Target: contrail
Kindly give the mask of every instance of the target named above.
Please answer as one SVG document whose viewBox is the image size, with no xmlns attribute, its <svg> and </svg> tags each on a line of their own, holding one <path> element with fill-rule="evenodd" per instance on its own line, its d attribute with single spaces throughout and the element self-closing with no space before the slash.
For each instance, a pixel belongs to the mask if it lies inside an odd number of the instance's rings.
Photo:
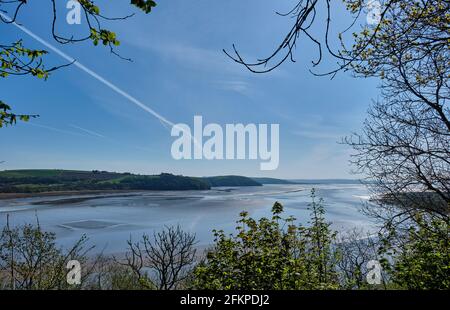
<svg viewBox="0 0 450 310">
<path fill-rule="evenodd" d="M 87 136 L 80 133 L 66 130 L 65 130 L 49 126 L 35 123 L 31 122 L 25 122 L 24 124 L 37 127 L 42 128 L 56 132 L 72 135 L 85 137 Z"/>
<path fill-rule="evenodd" d="M 188 132 L 186 132 L 179 126 L 175 124 L 160 114 L 114 84 L 82 64 L 78 61 L 72 57 L 68 55 L 44 39 L 34 33 L 25 27 L 16 23 L 17 22 L 12 22 L 12 24 L 25 33 L 72 64 L 80 69 L 89 75 L 105 85 L 137 106 L 155 117 L 162 123 L 163 127 L 170 130 L 166 125 L 176 128 L 189 135 L 191 140 L 194 142 L 194 147 L 201 148 L 201 146 L 197 139 Z M 13 21 L 10 17 L 0 11 L 0 15 L 7 21 Z"/>
<path fill-rule="evenodd" d="M 77 129 L 83 132 L 83 133 L 71 131 L 45 125 L 35 123 L 31 122 L 24 122 L 23 124 L 36 127 L 41 128 L 60 133 L 83 137 L 90 137 L 95 136 L 100 137 L 109 141 L 115 144 L 122 146 L 124 145 L 123 143 L 115 139 L 102 135 L 91 130 L 86 129 L 75 125 L 70 124 L 69 126 L 73 128 Z M 127 145 L 140 150 L 149 151 L 154 149 L 152 149 L 148 148 L 134 145 Z M 0 164 L 4 163 L 0 161 Z M 84 134 L 89 134 L 87 135 Z"/>
<path fill-rule="evenodd" d="M 84 128 L 71 124 L 69 126 L 76 129 L 83 131 L 91 135 L 102 138 L 106 138 L 105 136 L 101 134 L 91 130 Z"/>
<path fill-rule="evenodd" d="M 14 22 L 12 24 L 25 33 L 31 37 L 69 62 L 102 83 L 134 104 L 152 115 L 158 119 L 163 123 L 171 126 L 175 126 L 175 124 L 164 117 L 151 108 L 144 104 L 140 101 L 106 79 L 93 71 L 62 51 L 31 31 L 25 27 Z M 8 21 L 12 21 L 12 19 L 7 15 L 1 12 L 0 11 L 0 16 L 1 16 Z"/>
</svg>

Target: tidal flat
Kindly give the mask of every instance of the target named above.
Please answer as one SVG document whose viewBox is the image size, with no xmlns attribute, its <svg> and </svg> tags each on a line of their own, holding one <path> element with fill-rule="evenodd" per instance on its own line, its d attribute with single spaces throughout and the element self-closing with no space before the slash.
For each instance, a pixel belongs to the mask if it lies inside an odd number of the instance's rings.
<svg viewBox="0 0 450 310">
<path fill-rule="evenodd" d="M 126 242 L 130 237 L 137 240 L 143 233 L 152 234 L 166 226 L 180 225 L 184 230 L 195 233 L 198 240 L 198 246 L 204 248 L 213 242 L 213 229 L 221 229 L 228 233 L 233 232 L 241 211 L 248 211 L 250 215 L 255 218 L 270 216 L 271 207 L 276 200 L 284 204 L 285 216 L 294 216 L 298 222 L 307 225 L 309 215 L 310 191 L 312 187 L 316 188 L 316 195 L 324 199 L 327 217 L 335 230 L 344 231 L 355 228 L 371 231 L 376 231 L 375 223 L 361 212 L 362 205 L 370 202 L 368 192 L 364 185 L 352 184 L 334 184 L 296 185 L 267 185 L 260 187 L 252 187 L 214 188 L 210 190 L 182 191 L 147 191 L 128 193 L 92 193 L 57 196 L 58 195 L 7 199 L 0 200 L 0 228 L 6 225 L 7 215 L 12 226 L 28 223 L 36 223 L 37 219 L 44 230 L 55 232 L 58 244 L 64 247 L 72 244 L 84 234 L 89 238 L 88 244 L 96 247 L 90 252 L 94 254 L 102 252 L 106 254 L 123 253 L 126 248 Z"/>
</svg>

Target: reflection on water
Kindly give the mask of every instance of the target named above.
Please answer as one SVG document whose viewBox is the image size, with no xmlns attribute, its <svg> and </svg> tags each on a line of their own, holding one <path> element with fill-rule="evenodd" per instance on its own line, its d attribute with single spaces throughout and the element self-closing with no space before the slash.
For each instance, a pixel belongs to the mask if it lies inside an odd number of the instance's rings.
<svg viewBox="0 0 450 310">
<path fill-rule="evenodd" d="M 277 200 L 285 206 L 285 216 L 294 215 L 299 222 L 306 224 L 309 214 L 308 207 L 311 185 L 267 185 L 262 187 L 216 188 L 208 191 L 159 192 L 147 192 L 126 194 L 42 197 L 0 200 L 0 228 L 6 224 L 6 215 L 10 214 L 10 221 L 12 225 L 36 222 L 36 214 L 41 226 L 46 230 L 56 232 L 57 240 L 61 245 L 70 245 L 83 234 L 87 235 L 91 243 L 96 245 L 96 251 L 108 253 L 122 252 L 126 246 L 126 240 L 131 236 L 136 239 L 144 232 L 151 233 L 155 230 L 159 230 L 166 225 L 181 225 L 184 230 L 195 232 L 201 246 L 207 246 L 213 240 L 212 229 L 221 229 L 232 233 L 239 213 L 245 209 L 255 218 L 269 216 L 272 204 Z M 363 185 L 328 184 L 326 185 L 313 185 L 317 190 L 317 196 L 324 198 L 327 212 L 327 219 L 333 223 L 333 228 L 341 231 L 359 227 L 369 230 L 376 229 L 372 221 L 360 212 L 362 204 L 367 203 L 368 193 Z"/>
</svg>

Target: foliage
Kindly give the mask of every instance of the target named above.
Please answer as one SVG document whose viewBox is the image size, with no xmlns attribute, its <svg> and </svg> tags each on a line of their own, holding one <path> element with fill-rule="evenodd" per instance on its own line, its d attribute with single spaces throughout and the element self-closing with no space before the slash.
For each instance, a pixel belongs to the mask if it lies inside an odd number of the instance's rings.
<svg viewBox="0 0 450 310">
<path fill-rule="evenodd" d="M 286 61 L 294 61 L 294 51 L 301 38 L 314 45 L 318 52 L 317 59 L 312 61 L 313 67 L 318 66 L 327 54 L 337 61 L 337 67 L 321 74 L 314 70 L 314 74 L 335 76 L 338 72 L 349 71 L 358 77 L 377 77 L 380 81 L 381 96 L 371 106 L 361 132 L 343 140 L 355 150 L 352 160 L 358 174 L 367 176 L 372 185 L 371 190 L 379 197 L 388 197 L 393 203 L 380 203 L 379 208 L 371 207 L 368 213 L 388 223 L 394 220 L 399 223 L 414 219 L 414 211 L 419 209 L 448 219 L 450 202 L 450 111 L 448 105 L 450 97 L 450 26 L 450 2 L 446 0 L 413 1 L 383 0 L 376 1 L 342 0 L 352 16 L 351 24 L 336 35 L 338 44 L 333 39 L 333 1 L 327 0 L 296 1 L 291 11 L 279 15 L 292 17 L 293 24 L 280 43 L 270 55 L 253 62 L 245 61 L 234 45 L 234 55 L 227 53 L 232 59 L 253 72 L 264 73 L 274 70 Z M 325 31 L 322 37 L 313 30 L 318 22 Z M 361 25 L 360 18 L 374 17 L 365 21 Z M 326 19 L 318 18 L 324 12 Z"/>
<path fill-rule="evenodd" d="M 344 141 L 354 147 L 353 163 L 359 172 L 364 174 L 373 181 L 370 189 L 381 199 L 376 207 L 365 208 L 367 213 L 381 220 L 387 233 L 380 235 L 380 252 L 384 257 L 384 266 L 393 284 L 400 288 L 415 289 L 449 289 L 449 274 L 450 168 L 450 111 L 448 105 L 450 93 L 450 27 L 450 2 L 443 0 L 417 1 L 400 1 L 391 0 L 383 2 L 381 23 L 354 34 L 355 44 L 343 53 L 352 60 L 350 67 L 356 76 L 377 77 L 381 80 L 381 99 L 372 104 L 360 134 L 356 134 Z M 361 10 L 361 1 L 348 0 L 349 7 L 354 13 Z"/>
<path fill-rule="evenodd" d="M 0 129 L 4 126 L 11 125 L 15 124 L 17 120 L 18 119 L 22 121 L 27 121 L 31 118 L 34 118 L 38 116 L 36 115 L 17 115 L 10 112 L 11 108 L 6 104 L 2 101 L 0 99 Z"/>
<path fill-rule="evenodd" d="M 1 233 L 0 238 L 0 271 L 1 287 L 11 289 L 67 289 L 69 287 L 66 281 L 66 275 L 67 271 L 66 266 L 70 260 L 77 260 L 81 263 L 86 262 L 86 254 L 91 249 L 85 249 L 86 238 L 84 236 L 74 244 L 69 250 L 64 251 L 56 246 L 55 239 L 55 234 L 43 231 L 38 223 L 36 226 L 28 224 L 21 226 L 10 228 L 8 223 Z"/>
<path fill-rule="evenodd" d="M 132 4 L 143 10 L 146 14 L 147 13 L 151 12 L 152 8 L 156 6 L 156 2 L 152 0 L 131 0 L 131 4 Z"/>
<path fill-rule="evenodd" d="M 418 211 L 415 215 L 416 219 L 410 226 L 408 230 L 405 234 L 401 234 L 397 231 L 393 231 L 388 235 L 382 238 L 382 245 L 380 248 L 380 253 L 387 254 L 387 258 L 383 260 L 384 267 L 391 275 L 392 282 L 400 288 L 418 290 L 441 289 L 450 289 L 450 235 L 449 222 L 441 219 L 431 218 L 426 214 Z"/>
<path fill-rule="evenodd" d="M 339 255 L 337 262 L 341 287 L 344 289 L 373 289 L 392 288 L 388 279 L 385 271 L 381 269 L 381 277 L 382 283 L 378 285 L 372 285 L 368 283 L 366 277 L 369 271 L 370 271 L 367 265 L 371 260 L 381 261 L 384 257 L 378 252 L 379 248 L 379 239 L 360 229 L 355 228 L 351 230 L 340 234 L 336 243 L 336 248 Z"/>
<path fill-rule="evenodd" d="M 201 179 L 190 177 L 180 176 L 164 173 L 157 175 L 135 175 L 128 173 L 117 173 L 102 171 L 81 171 L 59 170 L 10 170 L 0 172 L 0 193 L 29 193 L 57 191 L 82 190 L 193 190 L 210 189 L 209 185 Z"/>
<path fill-rule="evenodd" d="M 296 182 L 282 179 L 271 178 L 263 177 L 254 177 L 253 180 L 261 184 L 285 184 L 289 185 L 296 184 Z"/>
<path fill-rule="evenodd" d="M 73 35 L 66 36 L 59 34 L 57 21 L 58 19 L 58 9 L 56 0 L 51 0 L 50 5 L 53 15 L 50 21 L 52 37 L 56 42 L 61 44 L 76 43 L 91 40 L 96 47 L 100 41 L 105 46 L 109 47 L 111 53 L 121 58 L 125 59 L 116 52 L 115 48 L 121 44 L 117 38 L 115 32 L 102 27 L 102 21 L 124 20 L 130 18 L 132 15 L 120 17 L 108 17 L 103 15 L 100 7 L 92 0 L 78 0 L 82 10 L 81 15 L 85 17 L 86 33 L 78 38 Z M 21 39 L 9 44 L 4 42 L 0 42 L 0 77 L 5 78 L 9 76 L 22 76 L 29 75 L 46 80 L 53 71 L 71 64 L 60 65 L 47 68 L 44 64 L 44 56 L 48 54 L 48 51 L 28 48 L 24 46 Z M 16 22 L 19 16 L 19 13 L 27 7 L 27 1 L 19 0 L 0 0 L 0 23 L 10 25 Z M 24 121 L 28 121 L 31 117 L 36 117 L 39 115 L 19 115 L 9 112 L 12 109 L 0 100 L 0 129 L 4 125 L 11 125 L 15 124 L 17 119 Z M 156 6 L 156 2 L 149 0 L 131 0 L 130 4 L 147 14 Z"/>
<path fill-rule="evenodd" d="M 206 258 L 194 271 L 194 287 L 202 289 L 333 289 L 338 288 L 336 269 L 334 258 L 335 254 L 331 246 L 335 233 L 330 230 L 329 225 L 324 218 L 324 211 L 322 201 L 316 202 L 314 191 L 312 194 L 310 228 L 294 225 L 295 218 L 282 218 L 283 208 L 279 202 L 275 203 L 272 209 L 272 219 L 262 218 L 258 221 L 248 216 L 248 212 L 242 212 L 238 221 L 237 234 L 228 236 L 222 231 L 215 231 L 215 243 L 213 248 L 208 251 Z"/>
<path fill-rule="evenodd" d="M 202 190 L 209 189 L 213 186 L 261 186 L 261 184 L 250 178 L 239 176 L 228 176 L 206 177 L 201 178 L 193 177 L 188 177 L 163 173 L 159 175 L 137 175 L 129 173 L 118 173 L 103 171 L 81 171 L 50 169 L 34 170 L 10 170 L 0 171 L 0 193 L 30 193 L 48 191 L 89 190 L 184 190 Z"/>
<path fill-rule="evenodd" d="M 392 1 L 385 1 L 382 21 L 374 27 L 367 27 L 360 33 L 354 33 L 355 45 L 343 52 L 348 57 L 354 59 L 351 65 L 352 70 L 357 76 L 381 78 L 381 97 L 370 108 L 361 133 L 354 135 L 344 141 L 355 149 L 353 162 L 358 171 L 375 181 L 372 190 L 380 196 L 388 195 L 390 200 L 401 206 L 401 210 L 413 210 L 398 220 L 414 219 L 414 210 L 420 209 L 448 217 L 450 198 L 450 181 L 449 177 L 450 165 L 450 111 L 448 105 L 450 93 L 450 65 L 449 61 L 450 49 L 450 14 L 450 2 L 442 0 L 422 1 Z M 361 1 L 347 1 L 353 11 L 360 11 Z M 421 197 L 410 193 L 423 192 Z M 380 213 L 385 213 L 386 205 Z"/>
<path fill-rule="evenodd" d="M 162 231 L 154 234 L 152 238 L 145 234 L 139 242 L 134 242 L 128 239 L 128 250 L 125 255 L 125 262 L 120 263 L 131 271 L 141 288 L 165 290 L 178 289 L 182 288 L 186 281 L 189 277 L 196 257 L 195 240 L 196 238 L 194 234 L 185 232 L 178 226 L 176 227 L 167 227 Z"/>
<path fill-rule="evenodd" d="M 179 227 L 168 227 L 150 236 L 145 234 L 136 242 L 128 239 L 128 250 L 120 257 L 100 255 L 88 259 L 84 236 L 68 250 L 59 249 L 55 243 L 55 235 L 41 230 L 40 225 L 26 225 L 10 228 L 8 222 L 0 236 L 0 288 L 7 289 L 158 289 L 162 290 L 179 289 L 234 289 L 238 290 L 285 289 L 449 289 L 450 252 L 449 241 L 449 223 L 437 218 L 432 218 L 426 213 L 416 213 L 416 220 L 410 222 L 407 231 L 391 228 L 389 232 L 379 234 L 378 238 L 355 231 L 338 237 L 325 219 L 325 211 L 322 199 L 316 199 L 314 190 L 309 208 L 311 212 L 308 226 L 296 225 L 292 217 L 283 218 L 283 206 L 277 202 L 273 205 L 271 218 L 252 219 L 247 212 L 242 212 L 235 235 L 227 235 L 222 231 L 215 231 L 215 240 L 212 248 L 208 249 L 204 258 L 196 254 L 196 236 L 184 231 Z M 70 286 L 66 283 L 67 261 L 73 259 L 79 260 L 83 267 L 81 286 Z M 379 260 L 383 265 L 382 285 L 367 284 L 368 260 Z"/>
<path fill-rule="evenodd" d="M 262 184 L 250 178 L 242 176 L 218 176 L 214 177 L 205 177 L 201 179 L 208 183 L 211 187 L 230 186 L 262 186 Z"/>
<path fill-rule="evenodd" d="M 267 73 L 277 68 L 286 61 L 295 62 L 295 48 L 301 44 L 312 43 L 317 49 L 317 58 L 311 61 L 314 68 L 320 65 L 327 54 L 338 61 L 338 68 L 322 73 L 313 73 L 317 75 L 334 75 L 339 72 L 349 70 L 366 75 L 383 77 L 387 74 L 393 74 L 387 70 L 378 70 L 387 62 L 394 57 L 397 52 L 408 52 L 409 47 L 425 53 L 434 47 L 448 49 L 448 26 L 450 17 L 448 13 L 450 4 L 447 0 L 414 1 L 382 0 L 377 1 L 371 5 L 369 1 L 357 0 L 342 0 L 351 16 L 349 26 L 342 29 L 336 36 L 340 44 L 336 45 L 333 36 L 333 24 L 335 8 L 335 2 L 330 0 L 312 0 L 308 1 L 298 0 L 294 4 L 291 10 L 286 13 L 277 13 L 281 16 L 291 17 L 292 25 L 272 53 L 267 57 L 259 57 L 257 61 L 251 62 L 245 60 L 233 44 L 233 55 L 225 51 L 233 60 L 255 73 Z M 369 15 L 376 15 L 370 23 L 365 20 L 361 24 L 361 19 Z M 322 36 L 313 30 L 316 25 L 325 30 Z M 319 18 L 321 14 L 326 14 L 325 18 Z M 350 33 L 350 39 L 345 37 Z"/>
</svg>

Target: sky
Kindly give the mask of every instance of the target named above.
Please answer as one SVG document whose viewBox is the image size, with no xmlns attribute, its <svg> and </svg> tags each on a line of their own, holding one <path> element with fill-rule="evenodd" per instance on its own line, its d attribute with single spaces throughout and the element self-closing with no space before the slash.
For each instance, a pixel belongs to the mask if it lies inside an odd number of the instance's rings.
<svg viewBox="0 0 450 310">
<path fill-rule="evenodd" d="M 132 62 L 119 59 L 102 46 L 94 47 L 91 42 L 63 45 L 56 43 L 51 36 L 51 7 L 32 1 L 26 5 L 18 19 L 19 23 L 69 57 L 76 59 L 83 67 L 73 65 L 53 72 L 47 82 L 30 77 L 9 77 L 0 81 L 0 99 L 11 105 L 16 113 L 39 114 L 39 118 L 0 130 L 0 169 L 64 169 L 101 170 L 147 174 L 171 173 L 195 176 L 228 175 L 232 174 L 284 178 L 356 178 L 349 163 L 351 148 L 338 143 L 344 136 L 360 130 L 370 103 L 378 97 L 377 80 L 353 78 L 350 73 L 340 73 L 333 79 L 313 76 L 309 71 L 317 53 L 315 46 L 301 38 L 295 53 L 296 63 L 284 63 L 279 69 L 267 74 L 255 74 L 229 59 L 221 49 L 231 50 L 234 43 L 248 60 L 254 60 L 266 56 L 277 46 L 292 24 L 292 19 L 274 14 L 288 11 L 297 1 L 242 0 L 199 0 L 194 1 L 174 0 L 161 2 L 149 15 L 141 14 L 125 1 L 98 1 L 106 16 L 123 16 L 133 12 L 137 14 L 130 19 L 103 23 L 106 27 L 116 32 L 121 43 L 117 50 L 123 57 L 131 58 Z M 192 126 L 195 115 L 202 115 L 204 123 L 231 124 L 280 124 L 280 159 L 278 169 L 271 171 L 260 171 L 260 160 L 174 160 L 171 155 L 171 146 L 175 139 L 170 134 L 170 127 L 150 113 L 149 109 L 173 123 L 185 123 Z M 22 37 L 25 46 L 41 49 L 49 49 L 14 25 L 0 24 L 1 42 L 13 42 Z M 63 0 L 58 8 L 60 33 L 80 33 L 87 28 L 84 21 L 79 25 L 67 25 L 64 18 L 68 11 Z M 344 29 L 351 21 L 341 6 L 336 3 L 332 18 L 336 29 Z M 53 51 L 45 58 L 48 67 L 68 63 L 59 53 Z M 326 57 L 320 70 L 325 71 L 336 66 L 336 60 Z M 312 31 L 319 35 L 324 33 L 324 22 Z M 323 13 L 319 11 L 318 20 L 325 20 Z M 83 68 L 90 70 L 97 78 L 90 75 Z M 109 87 L 98 79 L 108 80 Z M 127 95 L 118 94 L 117 87 Z M 147 107 L 139 107 L 134 100 Z"/>
</svg>

